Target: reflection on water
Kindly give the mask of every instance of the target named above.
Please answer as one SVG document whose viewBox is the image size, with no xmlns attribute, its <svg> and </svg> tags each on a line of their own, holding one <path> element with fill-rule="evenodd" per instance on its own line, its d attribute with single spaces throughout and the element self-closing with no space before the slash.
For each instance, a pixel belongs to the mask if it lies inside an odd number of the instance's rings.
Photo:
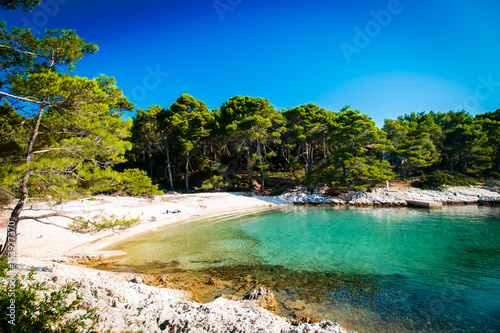
<svg viewBox="0 0 500 333">
<path fill-rule="evenodd" d="M 226 282 L 210 296 L 238 294 L 262 285 L 272 289 L 282 305 L 281 310 L 284 315 L 313 317 L 331 319 L 350 329 L 362 332 L 500 332 L 500 207 L 457 206 L 434 210 L 425 210 L 402 208 L 377 209 L 371 208 L 289 207 L 271 210 L 240 218 L 206 220 L 167 228 L 162 231 L 140 236 L 112 247 L 129 253 L 129 260 L 108 269 L 160 274 L 175 274 L 180 279 L 197 277 L 207 280 L 211 276 Z"/>
</svg>

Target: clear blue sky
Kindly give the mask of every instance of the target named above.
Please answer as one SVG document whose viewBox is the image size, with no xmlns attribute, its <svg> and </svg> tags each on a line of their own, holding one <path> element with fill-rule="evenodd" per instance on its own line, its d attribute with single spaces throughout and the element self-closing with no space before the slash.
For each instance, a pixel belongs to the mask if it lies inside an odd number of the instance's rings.
<svg viewBox="0 0 500 333">
<path fill-rule="evenodd" d="M 216 108 L 236 94 L 267 98 L 278 109 L 313 102 L 329 110 L 337 111 L 345 105 L 369 115 L 382 127 L 384 119 L 412 112 L 466 109 L 473 114 L 500 109 L 500 0 L 494 0 L 389 0 L 385 1 L 309 0 L 146 0 L 141 2 L 122 0 L 44 0 L 41 7 L 30 13 L 2 11 L 0 19 L 19 27 L 30 27 L 34 30 L 53 29 L 75 29 L 79 35 L 99 46 L 99 52 L 79 62 L 75 74 L 92 78 L 102 73 L 116 78 L 119 86 L 137 107 L 145 108 L 156 103 L 166 108 L 185 92 L 206 103 L 209 108 Z"/>
</svg>

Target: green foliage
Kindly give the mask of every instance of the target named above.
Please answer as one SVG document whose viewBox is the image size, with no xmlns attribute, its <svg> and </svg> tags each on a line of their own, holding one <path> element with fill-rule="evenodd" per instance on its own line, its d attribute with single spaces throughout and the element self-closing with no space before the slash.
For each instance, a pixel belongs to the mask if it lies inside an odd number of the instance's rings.
<svg viewBox="0 0 500 333">
<path fill-rule="evenodd" d="M 31 11 L 37 6 L 40 4 L 41 0 L 0 0 L 0 8 L 2 9 L 13 10 L 17 8 L 19 8 L 26 12 Z"/>
<path fill-rule="evenodd" d="M 220 141 L 224 142 L 224 146 L 231 149 L 239 161 L 246 161 L 241 164 L 246 165 L 250 189 L 254 190 L 253 179 L 253 171 L 256 166 L 260 169 L 261 179 L 265 179 L 264 172 L 273 165 L 268 160 L 268 151 L 267 147 L 272 143 L 279 143 L 281 135 L 285 130 L 283 116 L 275 110 L 268 100 L 260 98 L 256 98 L 239 96 L 235 96 L 221 106 L 221 109 L 216 118 L 220 128 Z"/>
<path fill-rule="evenodd" d="M 444 114 L 435 114 L 436 121 L 442 128 L 444 137 L 442 141 L 442 159 L 441 163 L 442 167 L 450 172 L 457 171 L 463 173 L 477 173 L 488 169 L 492 166 L 489 162 L 492 151 L 492 147 L 485 145 L 488 139 L 480 124 L 468 113 L 464 111 L 456 112 L 451 111 Z"/>
<path fill-rule="evenodd" d="M 224 176 L 220 175 L 215 175 L 210 178 L 203 182 L 203 183 L 200 187 L 196 187 L 197 192 L 198 191 L 220 191 L 227 188 L 231 185 L 229 182 L 224 179 Z"/>
<path fill-rule="evenodd" d="M 21 77 L 25 79 L 28 74 L 40 73 L 59 69 L 74 70 L 74 64 L 83 57 L 94 53 L 98 50 L 97 46 L 91 43 L 86 43 L 84 39 L 79 37 L 74 30 L 47 30 L 43 33 L 35 37 L 29 29 L 21 29 L 13 27 L 11 31 L 5 28 L 6 26 L 5 22 L 0 22 L 0 38 L 3 46 L 0 55 L 0 70 L 7 72 L 4 83 L 4 88 L 9 86 L 12 79 Z"/>
<path fill-rule="evenodd" d="M 441 190 L 446 185 L 453 186 L 477 185 L 477 180 L 473 178 L 468 177 L 464 174 L 458 173 L 451 174 L 445 173 L 439 170 L 437 170 L 429 174 L 422 174 L 419 181 L 414 182 L 412 185 L 424 189 L 432 189 Z"/>
<path fill-rule="evenodd" d="M 5 102 L 0 107 L 0 160 L 19 159 L 19 153 L 22 148 L 19 144 L 19 139 L 25 132 L 22 127 L 24 123 L 25 118 L 18 114 L 15 109 Z"/>
<path fill-rule="evenodd" d="M 486 157 L 489 158 L 491 168 L 491 172 L 500 172 L 500 108 L 498 110 L 475 116 L 476 123 L 481 126 L 482 130 L 487 136 L 487 140 L 483 147 L 485 149 L 491 153 Z"/>
<path fill-rule="evenodd" d="M 329 123 L 336 115 L 321 108 L 314 104 L 310 103 L 309 104 L 287 109 L 282 113 L 286 121 L 287 132 L 284 136 L 284 141 L 287 149 L 296 151 L 294 155 L 290 154 L 290 157 L 287 157 L 287 168 L 294 171 L 302 168 L 302 162 L 305 162 L 304 169 L 309 172 L 313 167 L 316 161 L 314 152 L 319 148 L 323 150 L 323 155 L 326 148 L 325 144 L 327 137 L 328 129 L 327 127 Z M 322 155 L 316 154 L 317 157 Z"/>
<path fill-rule="evenodd" d="M 84 312 L 80 311 L 71 317 L 65 317 L 77 310 L 82 301 L 73 285 L 66 285 L 57 291 L 50 290 L 46 283 L 35 282 L 33 269 L 28 275 L 8 273 L 10 266 L 2 259 L 0 269 L 0 331 L 16 333 L 44 333 L 93 332 L 97 316 L 94 310 Z M 10 317 L 11 312 L 9 308 L 15 306 L 15 319 Z M 14 320 L 15 326 L 8 322 L 12 319 Z"/>
<path fill-rule="evenodd" d="M 120 174 L 120 185 L 122 185 L 121 191 L 134 196 L 143 196 L 160 195 L 164 193 L 158 190 L 158 185 L 152 183 L 151 178 L 149 178 L 146 172 L 138 169 L 128 169 L 121 173 Z"/>
<path fill-rule="evenodd" d="M 404 117 L 401 116 L 396 120 L 385 119 L 384 131 L 387 133 L 387 136 L 394 146 L 394 150 L 390 153 L 391 159 L 400 172 L 403 179 L 409 175 L 414 175 L 423 168 L 430 166 L 438 161 L 440 155 L 434 143 L 431 138 L 431 131 L 437 127 L 432 117 L 422 114 L 417 114 L 413 113 Z"/>
<path fill-rule="evenodd" d="M 115 230 L 116 229 L 120 230 L 129 228 L 134 225 L 139 224 L 143 222 L 141 218 L 133 218 L 127 215 L 123 215 L 122 217 L 118 217 L 114 214 L 107 216 L 102 214 L 93 216 L 90 220 L 86 220 L 81 217 L 71 223 L 69 226 L 70 229 L 81 233 L 96 232 L 111 229 Z"/>
<path fill-rule="evenodd" d="M 154 169 L 154 163 L 153 156 L 161 151 L 162 139 L 162 134 L 159 127 L 159 123 L 158 114 L 164 111 L 160 106 L 154 105 L 146 110 L 138 109 L 136 114 L 132 122 L 131 133 L 131 141 L 133 144 L 132 148 L 127 154 L 127 159 L 139 160 L 141 155 L 146 155 L 149 162 L 142 167 L 147 167 L 150 177 L 154 177 L 155 174 Z"/>
<path fill-rule="evenodd" d="M 383 131 L 375 127 L 374 123 L 367 115 L 362 115 L 357 111 L 350 110 L 346 107 L 334 118 L 328 124 L 329 132 L 330 153 L 326 161 L 308 174 L 308 180 L 315 185 L 326 185 L 338 189 L 363 189 L 370 186 L 376 186 L 384 183 L 395 176 L 392 171 L 388 162 L 384 160 L 380 160 L 379 156 L 392 149 L 392 148 Z"/>
<path fill-rule="evenodd" d="M 162 115 L 162 120 L 161 128 L 171 135 L 175 136 L 177 145 L 185 159 L 185 188 L 188 192 L 190 187 L 189 182 L 189 167 L 191 159 L 198 151 L 201 147 L 204 138 L 208 137 L 211 133 L 211 129 L 214 125 L 215 121 L 214 114 L 209 111 L 204 103 L 187 94 L 183 94 L 171 105 L 170 109 L 165 111 Z"/>
<path fill-rule="evenodd" d="M 115 171 L 109 168 L 105 169 L 101 168 L 86 168 L 81 171 L 78 176 L 78 185 L 75 187 L 83 193 L 90 194 L 108 193 L 111 194 L 125 194 L 135 196 L 149 196 L 162 194 L 162 192 L 158 190 L 158 185 L 153 184 L 146 171 L 137 169 L 127 169 L 122 172 Z"/>
</svg>

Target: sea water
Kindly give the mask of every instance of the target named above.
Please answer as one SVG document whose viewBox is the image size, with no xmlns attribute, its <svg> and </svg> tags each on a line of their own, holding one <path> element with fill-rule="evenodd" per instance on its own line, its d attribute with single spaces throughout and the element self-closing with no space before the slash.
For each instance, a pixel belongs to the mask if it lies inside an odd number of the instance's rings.
<svg viewBox="0 0 500 333">
<path fill-rule="evenodd" d="M 273 209 L 239 217 L 229 216 L 182 224 L 139 236 L 112 247 L 128 252 L 128 259 L 112 269 L 151 273 L 168 273 L 173 269 L 194 272 L 219 272 L 225 276 L 244 276 L 246 271 L 274 290 L 279 301 L 305 300 L 315 317 L 334 320 L 349 329 L 361 332 L 500 332 L 500 207 L 470 205 L 446 207 L 439 209 L 314 207 L 288 207 Z"/>
</svg>

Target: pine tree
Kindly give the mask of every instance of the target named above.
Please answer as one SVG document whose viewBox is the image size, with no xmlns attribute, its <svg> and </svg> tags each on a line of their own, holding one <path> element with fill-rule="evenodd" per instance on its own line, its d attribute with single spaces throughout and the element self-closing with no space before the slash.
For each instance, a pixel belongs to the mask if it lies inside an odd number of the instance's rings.
<svg viewBox="0 0 500 333">
<path fill-rule="evenodd" d="M 392 148 L 384 132 L 376 127 L 374 122 L 367 116 L 344 107 L 338 115 L 329 122 L 328 127 L 330 151 L 325 163 L 321 164 L 318 168 L 312 171 L 309 177 L 314 183 L 327 184 L 331 187 L 339 189 L 360 189 L 381 184 L 394 177 L 393 173 L 388 162 L 383 159 L 386 152 L 391 150 Z"/>
<path fill-rule="evenodd" d="M 222 129 L 222 135 L 226 138 L 226 142 L 233 145 L 238 152 L 244 152 L 246 156 L 246 165 L 250 189 L 255 192 L 253 181 L 253 171 L 256 165 L 260 170 L 262 179 L 261 190 L 263 190 L 264 186 L 265 171 L 268 166 L 266 158 L 266 144 L 270 141 L 274 139 L 278 140 L 284 130 L 283 119 L 281 115 L 271 106 L 269 101 L 261 98 L 235 96 L 222 105 L 217 121 Z"/>
<path fill-rule="evenodd" d="M 439 155 L 438 151 L 431 138 L 431 133 L 428 131 L 435 126 L 429 126 L 429 121 L 422 119 L 426 115 L 413 113 L 410 115 L 400 116 L 395 120 L 385 119 L 384 131 L 387 133 L 387 138 L 392 142 L 394 149 L 391 153 L 393 161 L 399 169 L 401 177 L 404 179 L 409 176 L 415 174 L 418 170 L 432 165 L 438 161 Z M 426 124 L 423 127 L 422 122 Z"/>
<path fill-rule="evenodd" d="M 2 180 L 10 185 L 17 184 L 18 202 L 11 214 L 5 244 L 2 248 L 1 256 L 6 256 L 9 248 L 14 247 L 17 239 L 17 226 L 24 208 L 31 192 L 41 195 L 56 197 L 67 195 L 86 180 L 77 174 L 89 165 L 99 168 L 107 168 L 116 163 L 123 161 L 123 153 L 131 146 L 125 139 L 129 134 L 128 129 L 120 118 L 120 111 L 131 106 L 116 86 L 113 79 L 105 76 L 91 80 L 57 72 L 61 70 L 69 71 L 80 58 L 97 50 L 95 45 L 86 43 L 72 31 L 48 31 L 36 39 L 29 30 L 13 28 L 10 33 L 3 22 L 0 26 L 0 61 L 3 81 L 0 90 L 0 96 L 4 101 L 3 111 L 9 109 L 9 121 L 12 131 L 3 126 L 2 144 L 8 143 L 14 149 L 10 155 L 1 157 L 6 161 L 0 173 L 8 175 Z M 11 111 L 10 107 L 15 109 L 20 118 L 16 120 Z M 22 126 L 15 125 L 21 120 Z"/>
</svg>

